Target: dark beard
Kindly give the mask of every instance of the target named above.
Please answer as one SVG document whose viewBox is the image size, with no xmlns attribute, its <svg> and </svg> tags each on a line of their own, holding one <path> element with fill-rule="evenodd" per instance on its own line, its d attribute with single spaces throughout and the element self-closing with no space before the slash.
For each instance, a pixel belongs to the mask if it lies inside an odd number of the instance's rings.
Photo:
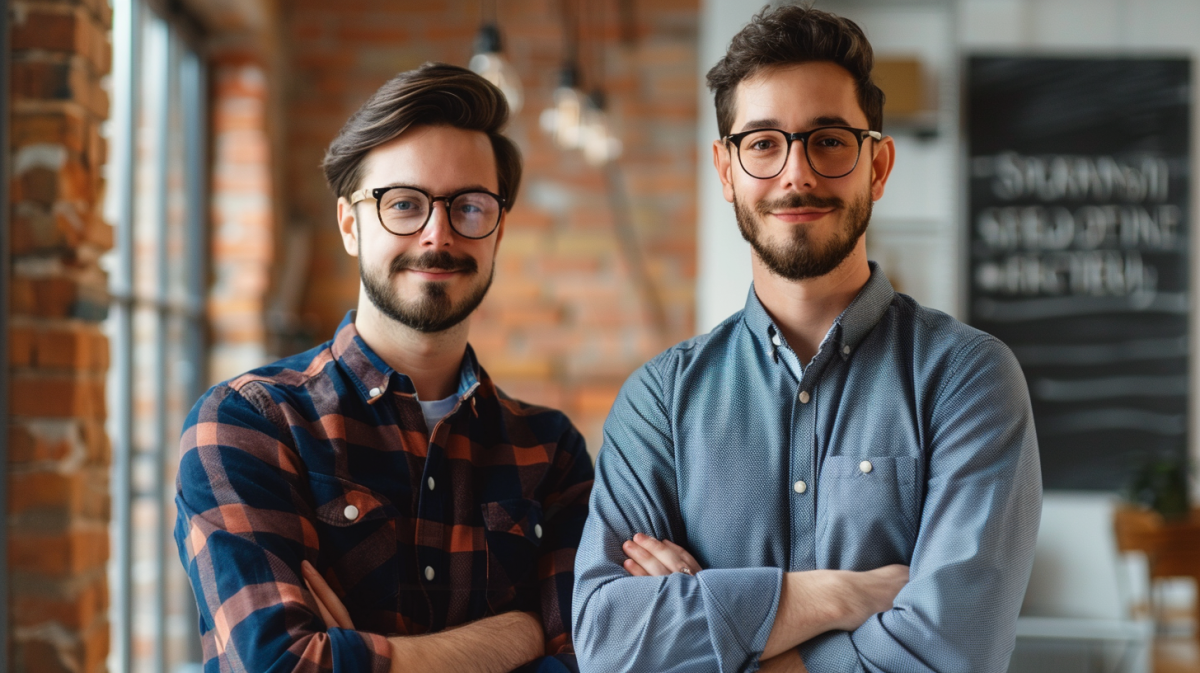
<svg viewBox="0 0 1200 673">
<path fill-rule="evenodd" d="M 778 200 L 758 202 L 753 212 L 735 197 L 734 201 L 736 217 L 741 234 L 750 244 L 764 264 L 772 273 L 789 280 L 799 280 L 824 276 L 833 270 L 849 256 L 868 226 L 873 204 L 869 189 L 843 209 L 842 226 L 825 245 L 821 246 L 810 240 L 810 229 L 804 225 L 793 226 L 791 240 L 772 245 L 760 239 L 760 222 L 773 210 L 808 207 L 823 208 L 842 208 L 845 202 L 835 197 L 825 198 L 794 193 Z"/>
<path fill-rule="evenodd" d="M 494 264 L 485 281 L 473 288 L 469 294 L 456 304 L 450 300 L 443 282 L 432 281 L 421 284 L 421 296 L 410 302 L 402 302 L 390 281 L 397 273 L 407 269 L 417 270 L 430 269 L 453 270 L 473 274 L 478 273 L 477 264 L 471 257 L 454 257 L 447 252 L 442 251 L 418 256 L 403 254 L 392 260 L 386 276 L 371 273 L 360 264 L 360 277 L 368 299 L 386 316 L 412 329 L 426 333 L 434 333 L 444 331 L 461 323 L 479 306 L 491 285 L 494 272 Z"/>
</svg>

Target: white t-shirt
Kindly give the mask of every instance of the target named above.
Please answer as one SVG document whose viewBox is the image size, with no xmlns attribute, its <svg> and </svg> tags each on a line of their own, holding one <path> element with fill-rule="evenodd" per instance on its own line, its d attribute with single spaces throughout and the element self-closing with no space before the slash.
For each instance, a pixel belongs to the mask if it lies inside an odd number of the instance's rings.
<svg viewBox="0 0 1200 673">
<path fill-rule="evenodd" d="M 432 401 L 422 401 L 418 399 L 427 427 L 428 431 L 431 436 L 435 427 L 439 421 L 452 411 L 458 399 L 458 395 L 452 395 L 444 399 Z"/>
</svg>

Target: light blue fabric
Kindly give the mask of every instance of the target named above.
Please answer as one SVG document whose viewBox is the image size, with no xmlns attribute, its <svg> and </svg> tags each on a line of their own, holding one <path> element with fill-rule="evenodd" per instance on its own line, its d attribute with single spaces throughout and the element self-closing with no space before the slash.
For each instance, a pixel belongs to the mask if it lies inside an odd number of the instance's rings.
<svg viewBox="0 0 1200 673">
<path fill-rule="evenodd" d="M 577 555 L 573 610 L 575 648 L 583 671 L 707 672 L 756 670 L 778 606 L 782 571 L 825 569 L 869 570 L 893 563 L 910 564 L 910 581 L 887 612 L 876 615 L 854 632 L 831 631 L 799 646 L 810 673 L 934 671 L 1005 672 L 1015 641 L 1015 623 L 1029 576 L 1040 514 L 1041 482 L 1034 426 L 1024 377 L 1009 349 L 996 339 L 897 293 L 874 263 L 869 282 L 836 322 L 799 380 L 782 357 L 793 354 L 782 341 L 778 360 L 772 353 L 772 321 L 751 289 L 745 308 L 707 334 L 677 345 L 645 365 L 626 382 L 606 422 L 588 519 Z M 630 577 L 622 567 L 621 543 L 638 532 L 669 539 L 689 549 L 705 569 L 694 576 Z"/>
</svg>

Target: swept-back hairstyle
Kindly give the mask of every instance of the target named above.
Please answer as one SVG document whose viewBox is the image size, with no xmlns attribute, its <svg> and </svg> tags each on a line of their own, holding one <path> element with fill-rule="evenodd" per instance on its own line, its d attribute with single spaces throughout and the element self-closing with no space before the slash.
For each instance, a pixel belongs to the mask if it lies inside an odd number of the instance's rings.
<svg viewBox="0 0 1200 673">
<path fill-rule="evenodd" d="M 767 5 L 732 40 L 727 53 L 707 74 L 707 85 L 714 93 L 719 134 L 723 138 L 730 134 L 735 116 L 735 95 L 738 84 L 768 68 L 815 61 L 833 62 L 847 70 L 855 81 L 858 102 L 866 116 L 871 130 L 882 131 L 884 94 L 872 80 L 873 51 L 861 28 L 852 21 L 827 12 L 802 6 L 784 6 L 773 10 Z"/>
<path fill-rule="evenodd" d="M 351 116 L 327 150 L 322 165 L 328 185 L 338 197 L 348 197 L 361 185 L 363 160 L 371 150 L 396 138 L 415 125 L 443 125 L 486 133 L 491 142 L 497 168 L 499 193 L 506 201 L 505 209 L 510 210 L 515 201 L 522 173 L 521 155 L 515 144 L 500 132 L 508 120 L 509 109 L 506 99 L 498 88 L 477 74 L 465 68 L 441 63 L 428 62 L 415 69 L 400 73 L 387 82 Z"/>
</svg>

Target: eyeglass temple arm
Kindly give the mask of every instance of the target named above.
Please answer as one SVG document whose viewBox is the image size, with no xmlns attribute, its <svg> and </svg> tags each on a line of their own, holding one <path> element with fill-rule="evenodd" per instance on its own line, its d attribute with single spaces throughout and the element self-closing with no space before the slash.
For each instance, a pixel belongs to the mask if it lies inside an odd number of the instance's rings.
<svg viewBox="0 0 1200 673">
<path fill-rule="evenodd" d="M 351 193 L 349 201 L 350 205 L 354 205 L 359 202 L 372 197 L 372 190 L 369 188 L 365 188 Z"/>
</svg>

